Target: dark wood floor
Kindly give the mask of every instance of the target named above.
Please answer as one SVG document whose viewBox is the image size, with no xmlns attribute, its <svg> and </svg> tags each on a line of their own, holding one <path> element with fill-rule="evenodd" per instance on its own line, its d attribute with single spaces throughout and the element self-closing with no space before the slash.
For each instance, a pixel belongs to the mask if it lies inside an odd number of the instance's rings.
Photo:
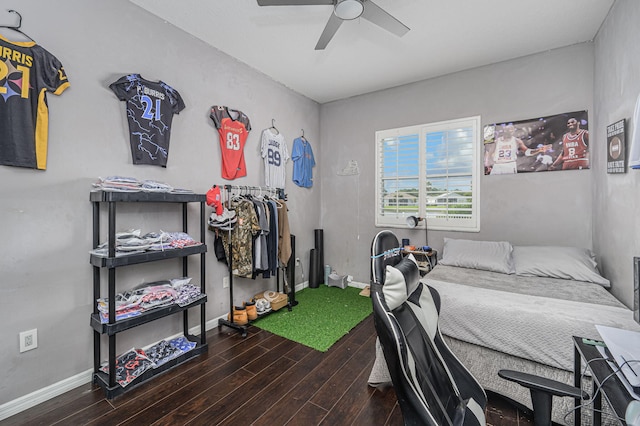
<svg viewBox="0 0 640 426">
<path fill-rule="evenodd" d="M 0 422 L 1 425 L 218 425 L 402 425 L 402 417 L 393 389 L 375 390 L 366 385 L 374 357 L 375 334 L 372 317 L 369 317 L 325 353 L 319 352 L 251 326 L 247 338 L 242 338 L 238 332 L 225 327 L 207 332 L 208 352 L 145 383 L 111 400 L 105 399 L 103 391 L 94 385 L 87 384 Z M 490 403 L 487 409 L 487 424 L 495 426 L 532 425 L 530 418 L 496 395 L 490 395 Z"/>
</svg>

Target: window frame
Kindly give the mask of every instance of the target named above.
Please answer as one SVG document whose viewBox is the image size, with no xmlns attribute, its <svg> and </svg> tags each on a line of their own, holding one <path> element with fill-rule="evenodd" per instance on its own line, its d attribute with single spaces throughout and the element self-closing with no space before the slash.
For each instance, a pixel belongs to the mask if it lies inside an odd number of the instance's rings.
<svg viewBox="0 0 640 426">
<path fill-rule="evenodd" d="M 481 119 L 480 115 L 461 118 L 377 131 L 375 133 L 375 160 L 376 172 L 375 207 L 375 227 L 407 228 L 406 217 L 413 215 L 423 218 L 426 216 L 427 185 L 426 134 L 446 130 L 450 131 L 460 127 L 470 128 L 472 133 L 471 198 L 471 219 L 459 219 L 453 218 L 448 215 L 444 218 L 438 218 L 428 217 L 426 221 L 420 221 L 416 228 L 434 230 L 476 232 L 480 232 L 480 185 L 482 150 Z M 416 160 L 418 168 L 418 203 L 417 210 L 392 213 L 387 215 L 381 215 L 384 199 L 384 183 L 389 177 L 385 177 L 382 161 L 384 142 L 390 138 L 408 137 L 414 135 L 418 135 L 418 150 L 419 154 Z M 455 176 L 455 174 L 447 172 L 445 176 Z M 396 176 L 396 181 L 401 181 L 400 176 Z"/>
</svg>

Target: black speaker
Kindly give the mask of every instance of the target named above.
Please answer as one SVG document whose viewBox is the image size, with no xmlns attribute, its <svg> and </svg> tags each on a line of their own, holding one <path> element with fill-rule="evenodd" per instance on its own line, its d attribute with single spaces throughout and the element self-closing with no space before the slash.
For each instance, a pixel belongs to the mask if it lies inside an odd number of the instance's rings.
<svg viewBox="0 0 640 426">
<path fill-rule="evenodd" d="M 324 252 L 323 233 L 323 229 L 314 229 L 315 246 L 316 254 L 318 257 L 317 271 L 315 272 L 317 276 L 316 278 L 318 283 L 324 283 Z"/>
<path fill-rule="evenodd" d="M 291 234 L 290 236 L 291 248 L 291 255 L 289 261 L 287 265 L 286 273 L 290 288 L 289 299 L 291 306 L 296 306 L 298 303 L 295 298 L 295 288 L 296 284 L 295 279 L 295 260 L 296 256 L 295 251 L 295 235 Z"/>
<path fill-rule="evenodd" d="M 318 263 L 319 261 L 318 251 L 315 249 L 310 249 L 310 256 L 309 279 L 309 288 L 318 288 L 320 283 L 319 276 L 318 272 L 320 268 Z"/>
</svg>

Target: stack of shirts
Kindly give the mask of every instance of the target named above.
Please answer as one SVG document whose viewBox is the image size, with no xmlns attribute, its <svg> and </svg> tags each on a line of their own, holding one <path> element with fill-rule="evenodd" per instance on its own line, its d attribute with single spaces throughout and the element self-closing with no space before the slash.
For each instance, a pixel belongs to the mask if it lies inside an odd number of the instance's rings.
<svg viewBox="0 0 640 426">
<path fill-rule="evenodd" d="M 135 178 L 119 176 L 110 176 L 106 178 L 99 177 L 97 182 L 92 185 L 99 190 L 107 191 L 122 192 L 136 192 L 140 191 L 149 192 L 174 193 L 185 194 L 192 194 L 193 190 L 174 188 L 168 184 L 152 180 L 147 180 L 141 181 Z"/>
<path fill-rule="evenodd" d="M 152 368 L 156 368 L 177 357 L 191 350 L 197 345 L 196 342 L 189 341 L 186 337 L 181 336 L 169 341 L 162 340 L 146 350 L 138 349 L 133 348 L 117 357 L 115 365 L 116 371 L 116 379 L 117 383 L 124 387 L 133 382 L 136 378 L 141 376 L 144 372 Z M 100 368 L 103 373 L 109 373 L 108 363 L 103 363 Z"/>
<path fill-rule="evenodd" d="M 229 231 L 233 229 L 237 219 L 235 210 L 229 210 L 225 207 L 222 214 L 218 215 L 215 211 L 211 214 L 208 220 L 209 229 L 213 231 L 213 230 L 218 229 L 226 231 Z"/>
<path fill-rule="evenodd" d="M 152 232 L 142 235 L 139 229 L 116 233 L 116 242 L 115 247 L 117 255 L 141 253 L 145 251 L 159 251 L 177 248 L 183 248 L 189 246 L 202 244 L 183 232 Z M 108 248 L 108 242 L 103 242 L 95 249 L 91 251 L 92 255 L 107 256 Z"/>
<path fill-rule="evenodd" d="M 117 176 L 110 176 L 106 178 L 99 178 L 98 182 L 94 183 L 93 186 L 98 189 L 106 191 L 125 192 L 137 192 L 141 190 L 141 183 L 137 179 L 129 177 Z"/>
<path fill-rule="evenodd" d="M 169 281 L 160 281 L 145 285 L 142 287 L 116 294 L 115 307 L 116 320 L 137 316 L 144 312 L 155 308 L 167 306 L 175 303 L 177 293 Z M 97 305 L 100 315 L 102 324 L 108 322 L 109 312 L 109 298 L 101 298 L 97 300 Z"/>
<path fill-rule="evenodd" d="M 159 281 L 141 285 L 131 290 L 116 294 L 115 303 L 115 317 L 116 321 L 137 316 L 152 309 L 177 304 L 180 306 L 185 306 L 205 296 L 198 287 L 190 283 L 191 279 L 187 277 L 175 279 Z M 101 323 L 107 323 L 109 316 L 109 298 L 101 298 L 97 300 L 97 305 L 100 315 Z"/>
<path fill-rule="evenodd" d="M 148 358 L 143 350 L 133 348 L 117 357 L 115 365 L 116 372 L 115 373 L 117 383 L 124 387 L 132 382 L 146 371 L 153 368 L 153 362 Z M 107 363 L 101 365 L 100 370 L 105 373 L 109 373 L 109 368 Z"/>
<path fill-rule="evenodd" d="M 145 353 L 148 358 L 153 362 L 153 368 L 156 368 L 177 357 L 191 350 L 196 346 L 196 342 L 189 341 L 186 337 L 182 336 L 169 340 L 169 342 L 162 340 L 146 350 Z"/>
</svg>

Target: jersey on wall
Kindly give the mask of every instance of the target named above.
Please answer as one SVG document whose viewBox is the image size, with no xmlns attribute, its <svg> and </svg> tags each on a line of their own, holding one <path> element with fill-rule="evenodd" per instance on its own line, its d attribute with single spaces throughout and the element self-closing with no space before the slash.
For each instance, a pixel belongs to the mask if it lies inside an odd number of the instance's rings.
<svg viewBox="0 0 640 426">
<path fill-rule="evenodd" d="M 222 160 L 222 178 L 232 180 L 241 177 L 246 176 L 246 168 L 244 156 L 244 148 L 247 137 L 251 127 L 249 119 L 245 114 L 240 111 L 231 109 L 225 106 L 212 106 L 210 116 L 219 132 L 219 136 Z"/>
<path fill-rule="evenodd" d="M 310 188 L 313 184 L 313 173 L 312 168 L 316 165 L 312 149 L 310 143 L 303 137 L 299 137 L 294 140 L 292 151 L 292 160 L 294 164 L 293 171 L 293 181 L 297 186 Z"/>
<path fill-rule="evenodd" d="M 166 167 L 168 156 L 171 126 L 173 115 L 177 114 L 185 108 L 185 104 L 177 91 L 162 81 L 154 82 L 146 80 L 138 74 L 131 74 L 122 77 L 109 86 L 119 99 L 126 102 L 126 111 L 128 120 L 133 164 L 146 164 Z"/>
<path fill-rule="evenodd" d="M 265 170 L 265 185 L 269 187 L 278 188 L 285 188 L 286 172 L 285 165 L 289 158 L 289 154 L 285 139 L 282 134 L 270 128 L 262 131 L 261 146 L 261 154 L 264 160 Z"/>
<path fill-rule="evenodd" d="M 57 96 L 70 86 L 64 68 L 58 59 L 34 42 L 11 42 L 0 35 L 0 119 L 0 164 L 14 166 L 45 170 L 47 165 L 48 137 L 48 123 L 49 117 L 46 93 L 51 92 Z"/>
</svg>

